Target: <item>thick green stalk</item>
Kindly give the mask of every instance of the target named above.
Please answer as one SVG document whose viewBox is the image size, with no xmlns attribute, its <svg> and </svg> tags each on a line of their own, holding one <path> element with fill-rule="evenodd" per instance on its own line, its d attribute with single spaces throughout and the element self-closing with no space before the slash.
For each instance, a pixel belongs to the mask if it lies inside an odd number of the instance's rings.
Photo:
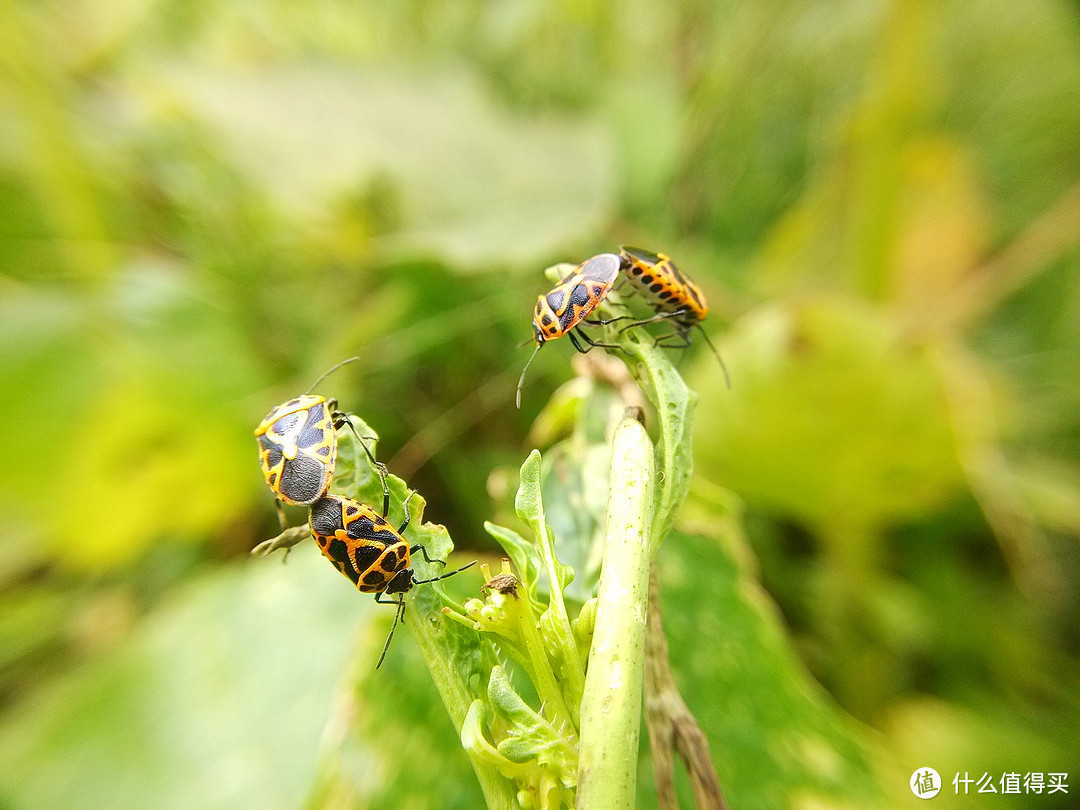
<svg viewBox="0 0 1080 810">
<path fill-rule="evenodd" d="M 634 806 L 640 719 L 652 525 L 654 516 L 653 486 L 655 471 L 654 448 L 644 428 L 638 420 L 629 415 L 619 424 L 614 436 L 605 551 L 598 596 L 596 620 L 581 710 L 581 742 L 579 764 L 578 807 L 584 810 L 623 810 Z"/>
</svg>

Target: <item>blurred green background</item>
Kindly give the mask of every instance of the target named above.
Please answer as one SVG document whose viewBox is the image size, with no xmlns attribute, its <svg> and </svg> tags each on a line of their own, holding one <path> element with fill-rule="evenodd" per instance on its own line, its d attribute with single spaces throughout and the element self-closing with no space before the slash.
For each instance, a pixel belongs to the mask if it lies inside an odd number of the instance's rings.
<svg viewBox="0 0 1080 810">
<path fill-rule="evenodd" d="M 507 511 L 530 426 L 552 390 L 570 376 L 571 346 L 556 342 L 537 357 L 518 412 L 511 405 L 543 267 L 631 244 L 670 253 L 710 295 L 709 331 L 731 369 L 731 390 L 699 344 L 680 367 L 700 394 L 693 500 L 661 563 L 674 669 L 706 732 L 733 807 L 866 806 L 836 763 L 857 760 L 885 804 L 910 804 L 909 774 L 928 765 L 945 776 L 945 806 L 1067 807 L 1080 791 L 1080 546 L 1080 6 L 1048 0 L 841 2 L 345 2 L 0 1 L 0 807 L 478 807 L 478 792 L 404 632 L 379 676 L 354 671 L 357 650 L 378 650 L 388 619 L 305 546 L 284 566 L 246 553 L 278 528 L 250 434 L 264 414 L 349 354 L 363 357 L 319 387 L 381 432 L 380 457 L 428 498 L 428 511 L 469 555 L 495 553 L 480 524 Z M 953 796 L 952 775 L 1068 772 L 1070 795 Z M 825 736 L 770 736 L 802 711 Z M 640 806 L 651 806 L 644 758 Z"/>
</svg>

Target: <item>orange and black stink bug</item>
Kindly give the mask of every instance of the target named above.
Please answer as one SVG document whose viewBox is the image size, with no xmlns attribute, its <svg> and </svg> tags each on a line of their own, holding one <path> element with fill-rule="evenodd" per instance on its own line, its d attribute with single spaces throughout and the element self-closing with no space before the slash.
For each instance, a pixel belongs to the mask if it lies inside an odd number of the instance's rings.
<svg viewBox="0 0 1080 810">
<path fill-rule="evenodd" d="M 395 530 L 386 520 L 389 508 L 389 495 L 384 470 L 380 468 L 384 493 L 383 512 L 381 516 L 370 507 L 351 498 L 330 494 L 311 505 L 310 528 L 322 552 L 340 572 L 351 580 L 361 592 L 374 593 L 376 602 L 397 605 L 397 613 L 376 667 L 380 666 L 389 647 L 393 634 L 405 608 L 403 595 L 415 586 L 444 579 L 472 566 L 474 562 L 430 580 L 416 580 L 410 564 L 412 554 L 419 551 L 426 561 L 445 565 L 444 561 L 430 560 L 424 547 L 419 544 L 410 547 L 403 535 L 410 522 L 408 503 L 414 493 L 409 493 L 403 504 L 404 520 Z M 382 599 L 383 594 L 398 594 L 397 599 Z"/>
<path fill-rule="evenodd" d="M 642 295 L 656 313 L 653 317 L 631 324 L 622 330 L 662 320 L 672 323 L 674 332 L 660 338 L 657 342 L 662 343 L 668 338 L 677 338 L 684 347 L 690 345 L 690 330 L 695 328 L 699 330 L 720 364 L 726 380 L 730 383 L 725 364 L 700 324 L 708 315 L 707 300 L 702 290 L 665 255 L 631 247 L 622 247 L 620 251 L 624 274 L 636 291 Z"/>
<path fill-rule="evenodd" d="M 618 348 L 613 345 L 596 342 L 581 332 L 573 332 L 574 327 L 586 319 L 608 294 L 616 282 L 622 263 L 620 257 L 610 253 L 593 256 L 577 267 L 548 293 L 539 296 L 534 310 L 533 329 L 536 348 L 522 373 L 517 389 L 516 404 L 520 407 L 521 391 L 526 372 L 542 345 L 546 342 L 568 334 L 571 342 L 577 351 L 585 353 L 595 346 Z M 582 346 L 581 340 L 588 346 Z"/>
<path fill-rule="evenodd" d="M 336 462 L 337 446 L 336 430 L 346 425 L 355 430 L 346 414 L 337 410 L 337 401 L 308 393 L 275 407 L 262 421 L 255 431 L 264 478 L 278 499 L 290 505 L 309 505 L 328 492 Z M 330 373 L 345 364 L 359 359 L 354 357 L 337 364 L 321 376 L 312 389 Z"/>
</svg>

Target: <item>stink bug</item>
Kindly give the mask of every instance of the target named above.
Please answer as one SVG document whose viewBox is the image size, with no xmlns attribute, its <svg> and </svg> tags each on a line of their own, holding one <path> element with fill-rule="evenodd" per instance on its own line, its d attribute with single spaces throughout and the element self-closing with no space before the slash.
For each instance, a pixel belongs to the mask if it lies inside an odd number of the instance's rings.
<svg viewBox="0 0 1080 810">
<path fill-rule="evenodd" d="M 376 603 L 397 605 L 397 613 L 376 667 L 382 663 L 405 607 L 403 595 L 417 585 L 445 579 L 475 564 L 470 563 L 456 570 L 431 579 L 416 580 L 410 564 L 412 554 L 419 551 L 427 562 L 445 565 L 444 561 L 430 559 L 423 545 L 417 544 L 410 547 L 403 535 L 410 522 L 408 503 L 414 493 L 410 492 L 403 503 L 404 520 L 396 529 L 388 523 L 389 497 L 385 470 L 380 467 L 384 495 L 383 510 L 381 517 L 374 509 L 351 498 L 330 494 L 318 500 L 311 506 L 310 529 L 322 552 L 340 572 L 351 580 L 361 592 L 374 593 Z M 382 599 L 383 594 L 397 594 L 397 599 Z"/>
<path fill-rule="evenodd" d="M 667 337 L 681 340 L 683 346 L 690 346 L 690 330 L 697 327 L 719 363 L 730 386 L 727 369 L 701 324 L 708 314 L 707 300 L 701 289 L 664 254 L 653 253 L 642 249 L 624 246 L 620 250 L 620 256 L 625 276 L 636 291 L 644 297 L 656 314 L 652 317 L 623 327 L 623 331 L 632 327 L 663 320 L 669 321 L 673 325 L 674 332 L 661 338 L 656 342 L 663 343 Z"/>
<path fill-rule="evenodd" d="M 259 458 L 265 480 L 278 499 L 290 505 L 311 505 L 328 492 L 336 462 L 337 446 L 336 430 L 346 425 L 355 431 L 347 415 L 337 409 L 337 401 L 313 394 L 307 393 L 275 407 L 262 421 L 254 432 L 259 446 Z M 317 380 L 312 389 L 334 370 L 359 358 L 353 357 L 335 365 Z"/>
<path fill-rule="evenodd" d="M 584 354 L 594 347 L 618 348 L 613 345 L 596 342 L 581 332 L 573 332 L 574 327 L 586 319 L 608 294 L 616 282 L 622 263 L 620 257 L 609 252 L 592 257 L 577 267 L 548 293 L 538 297 L 533 316 L 533 330 L 536 347 L 522 374 L 517 387 L 516 404 L 520 409 L 521 391 L 526 372 L 542 345 L 546 342 L 568 334 L 575 349 Z M 588 346 L 582 346 L 581 340 Z"/>
</svg>

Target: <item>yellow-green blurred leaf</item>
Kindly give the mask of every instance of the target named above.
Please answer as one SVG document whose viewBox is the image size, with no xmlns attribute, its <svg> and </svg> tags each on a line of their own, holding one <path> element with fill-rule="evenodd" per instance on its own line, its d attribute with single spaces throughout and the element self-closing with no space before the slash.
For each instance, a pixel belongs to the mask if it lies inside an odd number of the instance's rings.
<svg viewBox="0 0 1080 810">
<path fill-rule="evenodd" d="M 708 388 L 712 417 L 696 424 L 700 466 L 714 480 L 722 481 L 750 501 L 822 526 L 839 519 L 844 525 L 871 526 L 921 514 L 955 493 L 962 483 L 945 397 L 934 364 L 926 353 L 906 343 L 901 332 L 883 316 L 860 304 L 833 299 L 759 308 L 738 323 L 721 349 L 731 372 L 732 388 L 728 391 L 712 368 L 699 377 Z"/>
</svg>

